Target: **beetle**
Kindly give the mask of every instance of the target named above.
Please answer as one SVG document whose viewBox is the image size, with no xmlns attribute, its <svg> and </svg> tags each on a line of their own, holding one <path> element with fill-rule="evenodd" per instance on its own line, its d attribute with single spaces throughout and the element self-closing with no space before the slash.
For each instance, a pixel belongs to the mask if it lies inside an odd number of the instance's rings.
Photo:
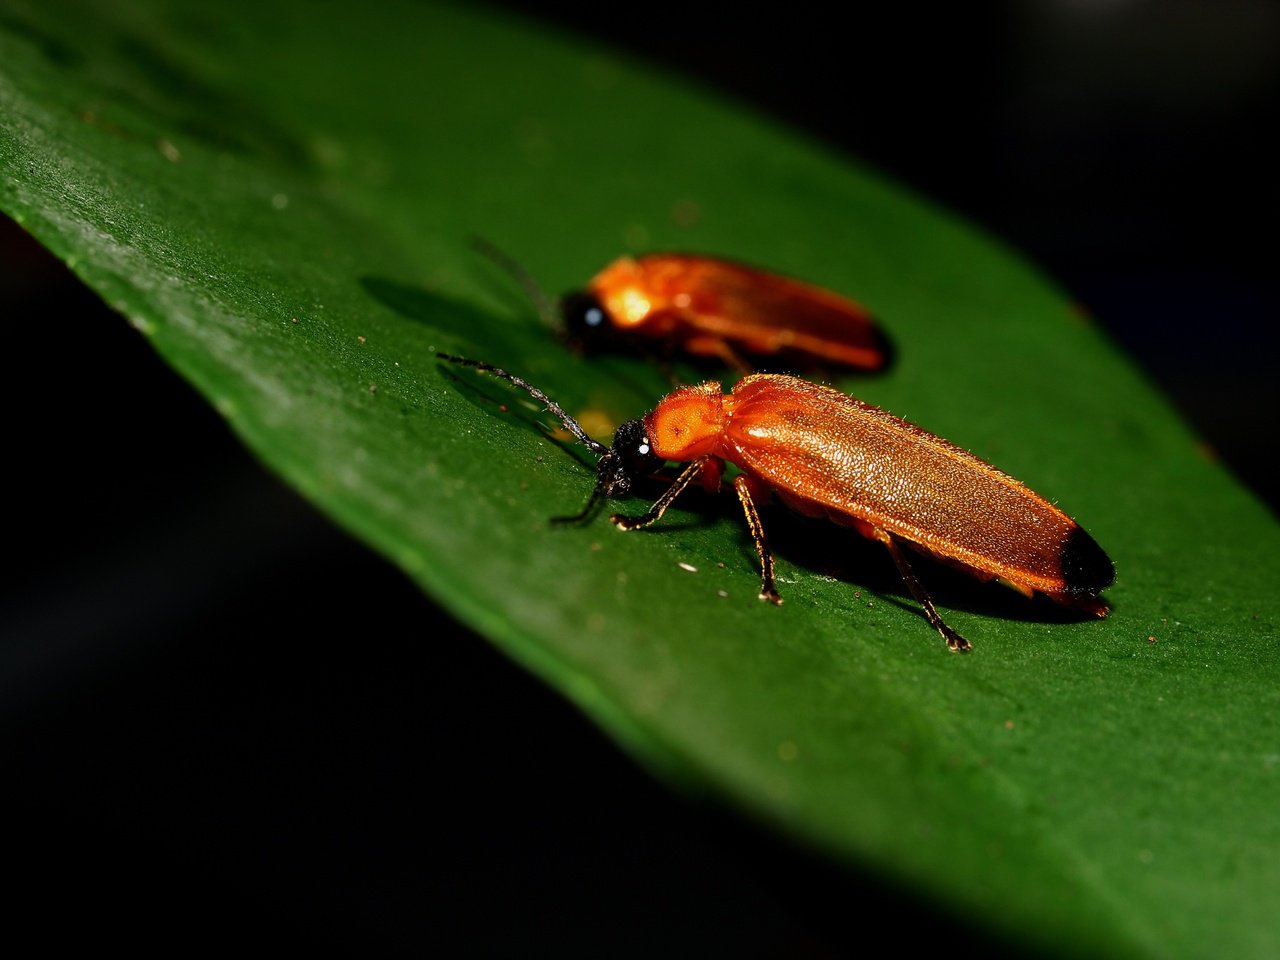
<svg viewBox="0 0 1280 960">
<path fill-rule="evenodd" d="M 971 643 L 945 623 L 907 558 L 904 545 L 957 567 L 982 580 L 997 579 L 1029 597 L 1038 592 L 1060 604 L 1097 617 L 1106 617 L 1109 605 L 1097 595 L 1115 580 L 1113 563 L 1095 540 L 1070 517 L 1015 479 L 967 451 L 907 421 L 839 391 L 789 374 L 754 374 L 739 380 L 728 394 L 715 380 L 673 390 L 643 417 L 621 424 L 610 448 L 597 441 L 543 391 L 511 373 L 485 362 L 439 353 L 441 359 L 487 371 L 519 387 L 544 404 L 577 439 L 598 455 L 596 483 L 584 508 L 567 521 L 585 520 L 600 499 L 628 494 L 638 478 L 656 474 L 668 461 L 687 464 L 667 489 L 642 515 L 612 514 L 611 522 L 625 532 L 655 524 L 678 495 L 697 477 L 709 491 L 719 489 L 726 462 L 740 469 L 732 483 L 741 503 L 761 566 L 760 598 L 779 605 L 774 565 L 757 508 L 772 496 L 803 515 L 829 519 L 885 546 L 928 621 L 954 651 L 969 651 Z"/>
<path fill-rule="evenodd" d="M 505 253 L 485 241 L 475 239 L 477 249 L 515 277 L 534 302 L 547 325 L 562 329 L 568 340 L 586 353 L 638 346 L 719 359 L 740 372 L 752 372 L 748 357 L 779 356 L 803 364 L 828 362 L 874 372 L 889 363 L 892 347 L 866 307 L 841 295 L 801 281 L 717 257 L 677 253 L 653 253 L 637 257 L 624 256 L 607 265 L 583 289 L 564 295 L 554 307 L 523 268 Z"/>
</svg>

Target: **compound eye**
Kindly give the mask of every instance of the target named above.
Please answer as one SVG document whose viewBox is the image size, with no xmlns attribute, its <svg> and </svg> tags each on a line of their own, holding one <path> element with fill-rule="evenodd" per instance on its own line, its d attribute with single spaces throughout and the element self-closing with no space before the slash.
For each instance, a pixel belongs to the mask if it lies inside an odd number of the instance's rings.
<svg viewBox="0 0 1280 960">
<path fill-rule="evenodd" d="M 634 448 L 631 458 L 637 472 L 646 473 L 652 472 L 660 467 L 662 462 L 652 451 L 652 446 L 647 437 L 641 437 L 639 441 Z"/>
<path fill-rule="evenodd" d="M 585 339 L 598 338 L 600 333 L 609 328 L 609 316 L 596 296 L 588 292 L 577 292 L 566 296 L 562 302 L 562 314 L 567 332 L 571 336 Z"/>
</svg>

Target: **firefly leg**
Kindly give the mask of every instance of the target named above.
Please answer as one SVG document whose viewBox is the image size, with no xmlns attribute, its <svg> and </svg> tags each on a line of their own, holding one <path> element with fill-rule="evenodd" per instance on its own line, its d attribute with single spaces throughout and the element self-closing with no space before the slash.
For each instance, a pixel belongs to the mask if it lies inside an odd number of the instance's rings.
<svg viewBox="0 0 1280 960">
<path fill-rule="evenodd" d="M 947 625 L 939 614 L 930 597 L 916 576 L 903 551 L 893 536 L 887 531 L 876 529 L 876 536 L 887 547 L 911 593 L 922 607 L 927 620 L 945 639 L 950 650 L 957 652 L 964 652 L 971 649 L 971 643 Z"/>
<path fill-rule="evenodd" d="M 619 514 L 611 515 L 610 520 L 623 532 L 650 526 L 660 518 L 671 503 L 702 469 L 706 458 L 701 458 L 690 463 L 670 486 L 645 514 L 632 517 Z"/>
<path fill-rule="evenodd" d="M 712 336 L 692 337 L 684 343 L 687 351 L 700 356 L 713 356 L 718 358 L 729 367 L 744 376 L 755 372 L 753 367 L 742 354 L 735 350 L 733 346 L 722 338 Z"/>
<path fill-rule="evenodd" d="M 734 480 L 734 487 L 742 504 L 750 530 L 761 562 L 762 578 L 759 599 L 766 600 L 776 605 L 784 603 L 775 588 L 772 554 L 767 545 L 762 524 L 752 496 L 753 484 L 745 474 L 739 474 Z"/>
<path fill-rule="evenodd" d="M 724 341 L 719 341 L 716 352 L 719 357 L 730 367 L 740 374 L 749 375 L 755 372 L 753 366 L 737 351 L 728 343 Z"/>
</svg>

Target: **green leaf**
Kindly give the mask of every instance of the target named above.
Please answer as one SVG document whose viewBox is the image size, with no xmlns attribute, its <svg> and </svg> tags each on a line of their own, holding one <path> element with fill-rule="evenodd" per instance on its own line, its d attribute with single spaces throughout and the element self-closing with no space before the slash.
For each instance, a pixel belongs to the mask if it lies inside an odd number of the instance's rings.
<svg viewBox="0 0 1280 960">
<path fill-rule="evenodd" d="M 1280 819 L 1276 817 L 1278 667 L 1271 600 L 1280 572 L 1274 520 L 1197 447 L 1197 440 L 1062 294 L 1008 249 L 869 172 L 721 103 L 568 38 L 450 7 L 387 3 L 368 9 L 294 2 L 210 8 L 138 2 L 103 9 L 11 2 L 0 20 L 0 204 L 124 315 L 218 408 L 253 451 L 337 521 L 399 564 L 441 603 L 565 694 L 646 764 L 689 788 L 709 791 L 833 855 L 865 864 L 1006 936 L 1061 952 L 1122 956 L 1274 956 L 1280 948 Z M 554 421 L 504 384 L 435 361 L 437 349 L 484 358 L 527 376 L 572 411 L 616 424 L 649 408 L 668 386 L 662 372 L 638 357 L 582 361 L 542 327 L 516 285 L 468 245 L 477 234 L 513 253 L 548 290 L 572 289 L 619 253 L 645 248 L 707 251 L 765 265 L 858 297 L 885 319 L 901 355 L 889 375 L 839 380 L 839 385 L 990 458 L 1080 518 L 1117 563 L 1110 620 L 1078 623 L 1036 603 L 927 568 L 949 621 L 976 643 L 969 657 L 950 656 L 900 585 L 888 557 L 847 530 L 769 512 L 785 607 L 759 604 L 754 552 L 732 499 L 687 494 L 655 530 L 621 536 L 605 522 L 555 528 L 547 518 L 579 509 L 593 482 L 589 453 L 546 436 Z"/>
</svg>

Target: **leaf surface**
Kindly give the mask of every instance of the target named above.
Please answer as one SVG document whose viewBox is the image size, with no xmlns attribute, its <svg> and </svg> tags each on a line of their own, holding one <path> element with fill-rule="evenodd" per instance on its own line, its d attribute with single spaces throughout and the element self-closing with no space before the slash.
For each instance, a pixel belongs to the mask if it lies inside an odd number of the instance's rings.
<svg viewBox="0 0 1280 960">
<path fill-rule="evenodd" d="M 217 9 L 141 2 L 90 10 L 48 3 L 9 3 L 0 23 L 0 204 L 124 315 L 224 415 L 255 454 L 341 524 L 398 563 L 440 603 L 564 693 L 645 763 L 689 788 L 708 790 L 838 857 L 854 859 L 997 931 L 1058 952 L 1121 956 L 1273 956 L 1280 947 L 1280 820 L 1276 816 L 1278 662 L 1272 609 L 1280 552 L 1274 520 L 1203 453 L 1166 404 L 1047 279 L 991 238 L 864 169 L 702 93 L 544 28 L 438 5 L 231 4 Z M 1109 620 L 1082 623 L 997 588 L 926 567 L 948 620 L 976 644 L 969 657 L 949 656 L 901 585 L 887 555 L 846 530 L 768 511 L 784 607 L 760 604 L 754 551 L 733 498 L 687 494 L 652 531 L 621 536 L 605 521 L 552 527 L 549 516 L 577 511 L 592 486 L 590 453 L 548 434 L 555 421 L 502 383 L 436 362 L 437 349 L 483 358 L 528 377 L 601 432 L 648 409 L 669 386 L 660 369 L 638 356 L 582 361 L 540 325 L 519 288 L 468 244 L 478 234 L 512 253 L 551 292 L 575 288 L 617 254 L 649 249 L 704 251 L 752 262 L 838 290 L 871 306 L 897 343 L 900 360 L 886 376 L 839 378 L 838 385 L 989 458 L 1078 517 L 1117 563 Z"/>
</svg>

